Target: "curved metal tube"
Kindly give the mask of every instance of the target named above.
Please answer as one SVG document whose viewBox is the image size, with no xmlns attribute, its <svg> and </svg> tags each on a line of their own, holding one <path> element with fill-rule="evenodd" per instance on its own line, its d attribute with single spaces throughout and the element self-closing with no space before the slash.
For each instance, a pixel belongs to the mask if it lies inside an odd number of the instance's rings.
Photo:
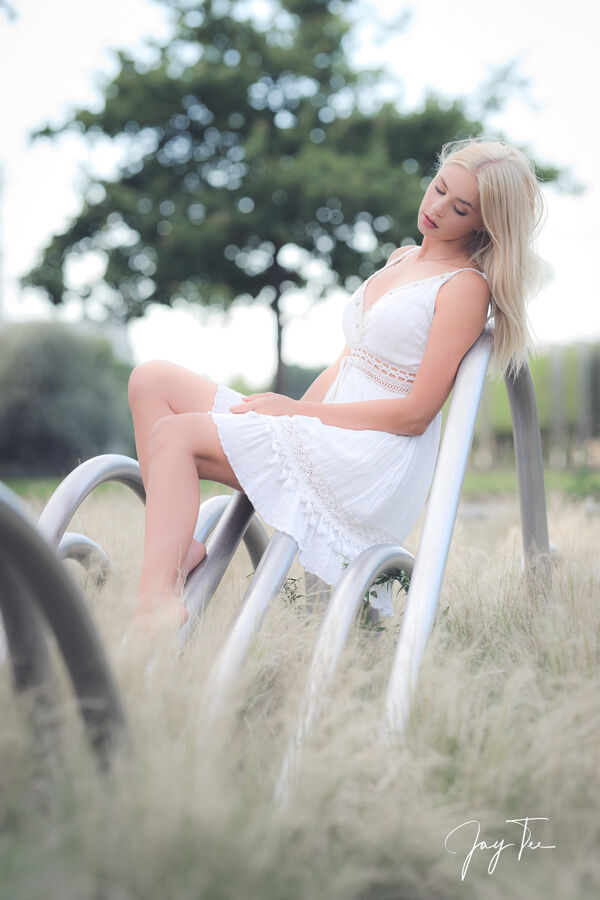
<svg viewBox="0 0 600 900">
<path fill-rule="evenodd" d="M 474 430 L 475 422 L 492 347 L 492 331 L 488 326 L 462 360 L 457 373 L 427 508 L 396 653 L 389 682 L 386 701 L 386 720 L 391 731 L 402 732 L 408 718 L 411 696 L 436 610 Z"/>
<path fill-rule="evenodd" d="M 105 454 L 85 461 L 70 473 L 58 486 L 48 501 L 38 520 L 37 527 L 40 532 L 54 549 L 58 548 L 69 522 L 85 498 L 98 486 L 109 481 L 115 481 L 125 484 L 144 502 L 145 494 L 138 462 L 128 457 L 116 454 Z"/>
<path fill-rule="evenodd" d="M 230 633 L 211 670 L 207 684 L 207 704 L 206 717 L 209 722 L 225 705 L 230 688 L 248 652 L 253 637 L 259 630 L 270 602 L 277 597 L 287 573 L 297 553 L 297 545 L 292 537 L 281 532 L 275 532 L 272 537 L 247 590 Z"/>
<path fill-rule="evenodd" d="M 45 633 L 45 624 L 29 588 L 20 571 L 4 550 L 0 548 L 0 605 L 5 638 L 5 648 L 10 658 L 15 688 L 19 693 L 32 688 L 36 689 L 43 688 L 51 691 L 54 681 L 54 676 Z M 0 535 L 4 535 L 5 517 L 0 507 Z"/>
<path fill-rule="evenodd" d="M 194 536 L 196 540 L 205 541 L 211 532 L 216 529 L 210 540 L 211 544 L 221 542 L 220 534 L 225 533 L 232 555 L 239 543 L 243 539 L 254 567 L 257 567 L 269 541 L 268 535 L 261 521 L 255 513 L 246 495 L 235 491 L 230 495 L 219 495 L 203 501 L 200 508 Z M 204 564 L 191 575 L 188 584 L 193 585 L 201 581 L 200 575 L 206 571 Z M 238 526 L 245 530 L 237 536 L 236 530 Z M 227 517 L 220 519 L 227 508 Z"/>
<path fill-rule="evenodd" d="M 77 589 L 50 547 L 28 519 L 7 488 L 0 484 L 0 562 L 8 557 L 12 567 L 18 571 L 18 581 L 24 585 L 16 597 L 10 590 L 10 584 L 4 576 L 0 602 L 11 653 L 18 647 L 17 659 L 13 658 L 13 669 L 17 689 L 50 681 L 48 660 L 39 610 L 53 631 L 71 678 L 90 742 L 102 761 L 106 762 L 111 748 L 126 732 L 125 717 L 118 693 L 96 632 Z M 18 606 L 28 594 L 30 603 L 22 608 Z"/>
<path fill-rule="evenodd" d="M 195 538 L 203 542 L 213 527 L 215 528 L 207 544 L 207 554 L 205 559 L 189 577 L 185 586 L 184 599 L 190 615 L 180 632 L 180 642 L 182 646 L 190 639 L 200 617 L 213 596 L 238 546 L 243 538 L 256 569 L 267 546 L 268 536 L 246 495 L 235 491 L 232 496 L 221 496 L 208 499 L 201 504 Z"/>
<path fill-rule="evenodd" d="M 3 536 L 16 516 L 26 519 L 27 512 L 17 496 L 0 482 L 0 606 L 5 637 L 5 648 L 10 656 L 15 686 L 18 691 L 50 685 L 54 677 L 45 634 L 45 624 L 29 588 L 11 556 L 6 553 Z"/>
<path fill-rule="evenodd" d="M 97 580 L 99 584 L 104 584 L 112 571 L 110 560 L 99 545 L 91 539 L 78 533 L 66 531 L 57 548 L 57 555 L 60 560 L 71 559 L 76 561 L 88 571 L 95 563 L 98 568 Z"/>
<path fill-rule="evenodd" d="M 530 564 L 535 565 L 540 555 L 544 555 L 546 562 L 545 574 L 549 575 L 548 557 L 549 551 L 549 541 L 541 439 L 535 392 L 529 367 L 525 364 L 516 376 L 506 376 L 505 381 L 511 413 L 519 493 L 522 534 L 524 553 Z"/>
<path fill-rule="evenodd" d="M 415 559 L 412 553 L 402 547 L 394 545 L 377 545 L 367 549 L 351 562 L 332 595 L 319 632 L 310 667 L 307 688 L 304 694 L 295 734 L 290 740 L 276 787 L 276 801 L 281 805 L 287 801 L 290 783 L 295 777 L 297 760 L 303 740 L 311 730 L 317 718 L 323 698 L 333 677 L 339 656 L 347 641 L 351 625 L 362 599 L 375 580 L 382 574 L 405 574 L 411 578 Z"/>
<path fill-rule="evenodd" d="M 202 502 L 200 506 L 194 533 L 194 538 L 199 541 L 205 542 L 226 509 L 231 499 L 231 495 L 224 494 L 211 497 Z"/>
<path fill-rule="evenodd" d="M 187 639 L 197 619 L 213 595 L 236 548 L 243 538 L 256 567 L 269 540 L 247 497 L 236 492 L 233 499 L 227 495 L 209 498 L 200 505 L 195 532 L 195 538 L 203 542 L 215 528 L 206 560 L 188 579 L 185 596 L 193 614 L 183 628 L 183 640 Z M 53 548 L 59 548 L 69 522 L 85 498 L 99 485 L 111 481 L 124 483 L 145 503 L 145 493 L 138 462 L 128 457 L 115 454 L 106 454 L 85 461 L 64 479 L 49 499 L 38 521 L 38 528 Z M 228 513 L 221 526 L 216 525 L 227 507 Z M 73 542 L 69 540 L 66 545 L 74 548 Z M 81 554 L 85 553 L 82 546 L 77 552 Z M 98 546 L 90 542 L 89 548 Z"/>
</svg>

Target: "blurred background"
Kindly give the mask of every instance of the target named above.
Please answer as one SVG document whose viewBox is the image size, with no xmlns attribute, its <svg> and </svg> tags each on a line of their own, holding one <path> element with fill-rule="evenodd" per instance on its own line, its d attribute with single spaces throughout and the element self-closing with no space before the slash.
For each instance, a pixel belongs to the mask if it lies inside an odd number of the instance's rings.
<svg viewBox="0 0 600 900">
<path fill-rule="evenodd" d="M 276 389 L 297 396 L 342 349 L 341 314 L 346 296 L 398 246 L 419 241 L 415 215 L 439 148 L 448 140 L 478 134 L 507 139 L 524 149 L 539 169 L 549 210 L 538 248 L 548 264 L 549 282 L 529 307 L 537 351 L 532 363 L 550 482 L 586 496 L 600 497 L 600 319 L 595 262 L 599 245 L 600 175 L 595 161 L 598 125 L 594 114 L 596 6 L 575 0 L 560 15 L 543 2 L 507 0 L 495 9 L 474 0 L 422 0 L 404 5 L 384 0 L 106 0 L 100 5 L 72 0 L 0 0 L 0 42 L 2 138 L 0 145 L 0 477 L 62 475 L 80 460 L 104 451 L 134 452 L 125 394 L 130 367 L 149 358 L 166 358 L 244 390 Z M 469 478 L 483 489 L 514 487 L 510 417 L 504 386 L 490 381 L 483 399 Z"/>
</svg>

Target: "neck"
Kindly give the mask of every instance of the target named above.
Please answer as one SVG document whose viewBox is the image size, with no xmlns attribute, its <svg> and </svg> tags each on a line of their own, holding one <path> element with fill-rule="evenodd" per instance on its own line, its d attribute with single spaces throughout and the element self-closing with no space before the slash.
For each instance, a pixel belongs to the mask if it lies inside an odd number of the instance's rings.
<svg viewBox="0 0 600 900">
<path fill-rule="evenodd" d="M 461 241 L 438 241 L 428 236 L 424 236 L 421 246 L 416 256 L 422 261 L 449 261 L 457 259 L 461 260 L 469 255 L 463 242 Z"/>
</svg>

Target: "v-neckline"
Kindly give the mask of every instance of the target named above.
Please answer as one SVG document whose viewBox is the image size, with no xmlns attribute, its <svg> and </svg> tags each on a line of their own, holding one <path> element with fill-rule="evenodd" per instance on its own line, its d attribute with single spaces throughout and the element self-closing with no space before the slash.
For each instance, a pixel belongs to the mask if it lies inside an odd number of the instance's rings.
<svg viewBox="0 0 600 900">
<path fill-rule="evenodd" d="M 389 295 L 415 285 L 423 283 L 452 274 L 462 270 L 458 269 L 451 272 L 441 273 L 420 279 L 415 280 L 411 282 L 399 285 L 383 293 L 365 310 L 364 306 L 365 292 L 367 282 L 363 283 L 362 301 L 361 306 L 363 319 L 365 319 L 374 307 L 375 307 L 384 299 Z"/>
<path fill-rule="evenodd" d="M 410 282 L 396 286 L 383 293 L 372 303 L 365 310 L 365 300 L 366 288 L 372 278 L 381 272 L 396 265 L 406 258 L 412 250 L 418 250 L 419 246 L 414 246 L 403 255 L 396 260 L 373 273 L 362 284 L 362 288 L 360 299 L 361 320 L 364 321 L 371 310 L 379 304 L 379 302 L 389 295 L 413 286 L 419 284 L 452 275 L 471 267 L 462 267 L 442 273 L 414 280 Z M 487 279 L 484 273 L 480 272 L 486 280 Z M 474 271 L 480 271 L 473 268 Z"/>
<path fill-rule="evenodd" d="M 364 320 L 370 311 L 384 298 L 390 294 L 412 286 L 446 276 L 455 272 L 461 271 L 461 269 L 452 270 L 451 272 L 440 273 L 396 286 L 383 293 L 372 303 L 365 309 L 365 300 L 366 288 L 372 278 L 381 272 L 386 268 L 390 268 L 399 263 L 406 258 L 411 251 L 409 251 L 391 264 L 375 272 L 364 281 L 362 285 L 361 300 L 361 317 Z M 419 247 L 414 247 L 415 251 Z"/>
</svg>

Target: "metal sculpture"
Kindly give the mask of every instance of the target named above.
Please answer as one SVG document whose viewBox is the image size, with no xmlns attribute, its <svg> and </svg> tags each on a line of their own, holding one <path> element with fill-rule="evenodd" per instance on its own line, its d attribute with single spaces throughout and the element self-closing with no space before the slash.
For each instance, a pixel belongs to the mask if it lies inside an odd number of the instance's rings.
<svg viewBox="0 0 600 900">
<path fill-rule="evenodd" d="M 332 597 L 316 644 L 297 730 L 290 743 L 279 782 L 279 795 L 283 798 L 289 786 L 302 740 L 317 719 L 319 708 L 359 604 L 371 584 L 381 575 L 402 572 L 410 578 L 406 609 L 386 697 L 386 724 L 391 733 L 401 733 L 410 715 L 410 701 L 437 606 L 483 386 L 492 347 L 492 333 L 490 325 L 462 360 L 456 377 L 416 559 L 403 547 L 391 545 L 370 548 L 351 563 Z M 190 615 L 180 634 L 184 646 L 215 591 L 239 543 L 244 539 L 256 570 L 240 606 L 237 617 L 214 664 L 207 683 L 207 718 L 226 710 L 231 689 L 272 599 L 277 597 L 298 549 L 291 536 L 276 531 L 268 543 L 265 531 L 246 496 L 235 492 L 231 498 L 221 496 L 205 501 L 200 508 L 195 537 L 207 541 L 207 556 L 187 580 L 184 596 Z M 549 547 L 539 423 L 530 373 L 526 365 L 516 377 L 506 379 L 513 424 L 525 557 L 532 567 L 547 558 Z M 145 499 L 138 464 L 124 456 L 100 456 L 81 465 L 59 486 L 41 516 L 37 527 L 61 556 L 107 560 L 99 547 L 82 536 L 65 534 L 66 525 L 86 495 L 98 485 L 109 480 L 123 482 Z M 32 643 L 28 663 L 44 669 L 44 652 L 33 627 L 29 638 Z"/>
<path fill-rule="evenodd" d="M 47 629 L 53 633 L 69 673 L 90 742 L 103 764 L 107 761 L 111 750 L 126 733 L 125 716 L 118 692 L 103 652 L 100 641 L 77 588 L 51 548 L 35 528 L 18 500 L 4 485 L 0 485 L 0 605 L 16 691 L 33 691 L 46 708 L 54 701 L 56 695 L 52 665 L 46 639 Z"/>
</svg>

